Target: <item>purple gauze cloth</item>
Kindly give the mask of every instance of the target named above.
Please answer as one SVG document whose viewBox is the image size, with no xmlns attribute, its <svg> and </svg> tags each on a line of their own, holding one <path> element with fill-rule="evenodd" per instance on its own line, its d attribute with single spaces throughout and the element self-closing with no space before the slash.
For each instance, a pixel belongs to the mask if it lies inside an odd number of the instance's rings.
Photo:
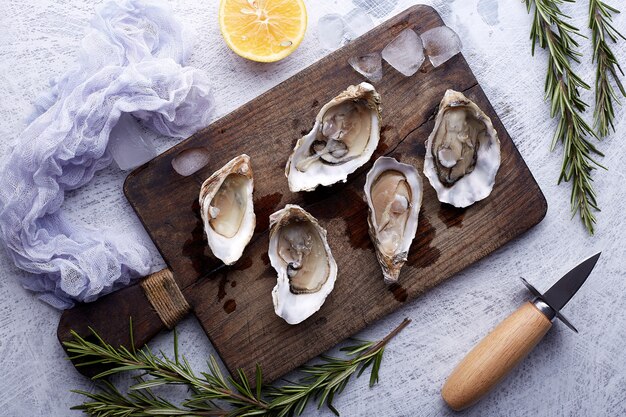
<svg viewBox="0 0 626 417">
<path fill-rule="evenodd" d="M 52 83 L 50 92 L 39 99 L 29 125 L 19 137 L 0 172 L 0 235 L 16 265 L 30 274 L 24 282 L 24 287 L 39 293 L 42 300 L 58 308 L 69 308 L 76 301 L 87 302 L 129 283 L 131 278 L 149 274 L 151 255 L 136 238 L 129 235 L 105 235 L 89 226 L 68 223 L 61 210 L 65 192 L 78 188 L 90 181 L 96 172 L 112 163 L 107 148 L 110 132 L 123 113 L 129 113 L 142 121 L 144 125 L 161 134 L 185 138 L 208 124 L 214 102 L 206 75 L 195 68 L 181 66 L 192 51 L 189 35 L 173 17 L 171 9 L 163 2 L 140 0 L 123 0 L 107 2 L 99 8 L 82 43 L 77 66 Z"/>
</svg>

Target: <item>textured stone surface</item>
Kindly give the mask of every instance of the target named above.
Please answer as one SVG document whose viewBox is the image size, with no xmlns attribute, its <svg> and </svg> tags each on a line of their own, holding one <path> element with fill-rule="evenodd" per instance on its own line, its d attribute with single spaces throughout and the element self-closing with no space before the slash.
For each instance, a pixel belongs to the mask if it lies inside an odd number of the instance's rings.
<svg viewBox="0 0 626 417">
<path fill-rule="evenodd" d="M 494 393 L 461 415 L 476 416 L 626 416 L 626 291 L 623 272 L 626 262 L 623 209 L 626 193 L 624 168 L 626 124 L 624 108 L 617 109 L 617 132 L 598 145 L 607 155 L 602 161 L 609 171 L 596 172 L 595 181 L 601 207 L 596 236 L 590 239 L 577 220 L 569 221 L 569 184 L 556 186 L 561 158 L 560 148 L 551 154 L 548 148 L 556 123 L 548 118 L 542 90 L 546 58 L 541 51 L 531 59 L 528 37 L 530 20 L 523 4 L 513 2 L 493 13 L 497 0 L 442 0 L 426 2 L 436 7 L 446 23 L 458 32 L 463 42 L 465 57 L 547 197 L 549 209 L 545 220 L 532 231 L 358 335 L 369 339 L 380 338 L 407 315 L 414 322 L 387 348 L 378 385 L 370 390 L 365 379 L 352 383 L 334 403 L 344 415 L 424 416 L 451 415 L 438 395 L 441 385 L 456 363 L 485 333 L 528 297 L 517 278 L 522 275 L 542 289 L 547 288 L 561 273 L 598 249 L 604 252 L 592 276 L 564 311 L 581 333 L 577 335 L 558 323 L 534 352 Z M 18 284 L 24 274 L 15 268 L 2 250 L 0 260 L 0 408 L 6 416 L 73 416 L 69 408 L 82 400 L 69 389 L 93 389 L 93 383 L 78 374 L 66 360 L 55 336 L 59 313 L 38 300 Z M 77 46 L 93 11 L 93 2 L 41 0 L 5 1 L 0 21 L 0 135 L 0 156 L 6 155 L 22 127 L 34 98 L 46 88 L 48 79 L 61 73 L 74 62 Z M 221 40 L 216 20 L 217 1 L 172 1 L 179 18 L 198 31 L 199 42 L 190 63 L 207 71 L 214 81 L 218 110 L 214 118 L 224 115 L 312 63 L 325 54 L 316 41 L 316 19 L 329 12 L 348 12 L 353 5 L 346 1 L 307 2 L 310 26 L 303 44 L 293 56 L 280 63 L 265 65 L 246 62 L 231 53 Z M 126 174 L 112 167 L 98 174 L 92 183 L 71 195 L 65 203 L 72 218 L 112 230 L 132 229 L 139 235 L 146 235 L 123 196 L 121 187 Z M 182 351 L 199 370 L 213 349 L 195 319 L 189 318 L 178 327 Z M 576 68 L 592 84 L 594 72 L 589 42 L 582 40 L 583 63 Z M 566 7 L 578 26 L 586 26 L 586 1 Z M 378 15 L 382 3 L 394 6 L 395 13 L 416 2 L 402 1 L 377 2 L 353 0 L 357 3 L 375 5 Z M 171 334 L 161 334 L 150 346 L 171 353 Z M 615 47 L 618 58 L 626 66 L 626 41 Z M 160 152 L 175 144 L 172 139 L 155 138 Z M 626 33 L 626 14 L 615 19 L 616 27 Z M 329 411 L 309 409 L 307 415 L 330 415 Z M 153 247 L 155 269 L 163 264 Z M 591 103 L 593 94 L 585 91 L 582 97 Z"/>
</svg>

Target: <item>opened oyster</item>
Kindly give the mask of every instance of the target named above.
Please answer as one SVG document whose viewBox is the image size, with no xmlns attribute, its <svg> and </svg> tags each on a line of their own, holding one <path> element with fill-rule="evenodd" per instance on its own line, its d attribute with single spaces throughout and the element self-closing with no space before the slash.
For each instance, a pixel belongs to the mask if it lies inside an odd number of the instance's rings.
<svg viewBox="0 0 626 417">
<path fill-rule="evenodd" d="M 397 281 L 402 267 L 407 259 L 408 251 L 417 231 L 418 217 L 422 199 L 422 181 L 416 168 L 411 165 L 400 163 L 393 158 L 381 157 L 375 163 L 367 175 L 364 189 L 369 209 L 368 223 L 370 236 L 374 244 L 377 257 L 382 269 L 385 282 L 389 284 Z"/>
<path fill-rule="evenodd" d="M 249 157 L 244 154 L 235 158 L 213 174 L 202 184 L 199 197 L 200 210 L 208 243 L 214 255 L 228 265 L 235 263 L 241 256 L 245 247 L 251 239 L 255 228 L 256 220 L 253 205 L 253 175 Z"/>
<path fill-rule="evenodd" d="M 319 310 L 328 295 L 333 289 L 337 274 L 337 266 L 326 239 L 326 232 L 310 214 L 297 205 L 288 205 L 270 216 L 270 240 L 268 252 L 271 264 L 278 274 L 277 283 L 272 292 L 273 301 L 276 314 L 281 317 L 289 324 L 298 324 Z"/>
<path fill-rule="evenodd" d="M 291 192 L 314 190 L 318 185 L 327 186 L 340 181 L 346 181 L 348 175 L 353 172 L 369 160 L 378 145 L 380 134 L 380 97 L 372 85 L 364 82 L 356 86 L 351 86 L 324 106 L 319 112 L 312 130 L 298 141 L 287 163 L 285 171 Z"/>
<path fill-rule="evenodd" d="M 439 201 L 459 207 L 466 207 L 485 198 L 491 193 L 500 164 L 500 142 L 490 119 L 478 106 L 459 92 L 447 90 L 440 104 L 433 131 L 428 138 L 424 167 L 424 173 L 436 191 Z"/>
</svg>

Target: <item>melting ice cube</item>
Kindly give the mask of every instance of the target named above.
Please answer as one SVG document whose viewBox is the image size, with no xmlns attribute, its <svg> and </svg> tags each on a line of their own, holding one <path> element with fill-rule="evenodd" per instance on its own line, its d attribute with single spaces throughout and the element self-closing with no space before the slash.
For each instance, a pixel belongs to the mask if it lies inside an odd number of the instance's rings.
<svg viewBox="0 0 626 417">
<path fill-rule="evenodd" d="M 458 36 L 453 30 L 446 26 L 441 26 L 428 30 L 421 35 L 425 50 L 434 68 L 440 66 L 452 57 L 460 52 L 462 47 L 461 42 Z"/>
<path fill-rule="evenodd" d="M 121 170 L 128 170 L 143 164 L 156 156 L 157 152 L 152 142 L 132 115 L 125 113 L 120 116 L 117 123 L 110 133 L 108 146 L 108 150 Z"/>
<path fill-rule="evenodd" d="M 188 176 L 196 172 L 208 164 L 210 157 L 209 151 L 206 148 L 200 147 L 184 149 L 173 158 L 171 163 L 174 170 L 179 174 L 183 176 Z"/>
<path fill-rule="evenodd" d="M 317 28 L 318 34 L 318 38 L 323 47 L 330 50 L 334 50 L 343 45 L 346 37 L 346 27 L 342 16 L 338 14 L 327 14 L 319 19 Z"/>
<path fill-rule="evenodd" d="M 373 82 L 377 82 L 381 81 L 383 76 L 382 63 L 382 57 L 380 53 L 377 52 L 358 57 L 353 57 L 349 59 L 349 63 L 355 70 L 368 79 Z"/>
<path fill-rule="evenodd" d="M 420 38 L 412 29 L 405 29 L 383 49 L 382 56 L 389 64 L 405 76 L 410 76 L 416 73 L 424 61 L 424 49 Z"/>
<path fill-rule="evenodd" d="M 345 24 L 349 32 L 349 37 L 353 39 L 357 38 L 371 29 L 375 26 L 375 22 L 367 12 L 359 8 L 355 8 L 348 13 L 344 18 Z"/>
</svg>

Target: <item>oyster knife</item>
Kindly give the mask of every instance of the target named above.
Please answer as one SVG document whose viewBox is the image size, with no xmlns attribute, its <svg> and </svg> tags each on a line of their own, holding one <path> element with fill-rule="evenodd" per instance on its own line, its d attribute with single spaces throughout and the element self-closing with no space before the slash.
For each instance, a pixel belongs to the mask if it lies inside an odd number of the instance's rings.
<svg viewBox="0 0 626 417">
<path fill-rule="evenodd" d="M 442 388 L 442 397 L 451 408 L 457 411 L 469 407 L 485 395 L 520 362 L 524 359 L 543 337 L 551 327 L 553 319 L 558 318 L 572 330 L 577 331 L 563 316 L 560 311 L 580 288 L 593 269 L 600 255 L 599 253 L 582 262 L 566 274 L 543 294 L 522 278 L 523 283 L 536 298 L 531 302 L 527 302 L 503 321 L 475 346 L 454 370 Z"/>
</svg>

